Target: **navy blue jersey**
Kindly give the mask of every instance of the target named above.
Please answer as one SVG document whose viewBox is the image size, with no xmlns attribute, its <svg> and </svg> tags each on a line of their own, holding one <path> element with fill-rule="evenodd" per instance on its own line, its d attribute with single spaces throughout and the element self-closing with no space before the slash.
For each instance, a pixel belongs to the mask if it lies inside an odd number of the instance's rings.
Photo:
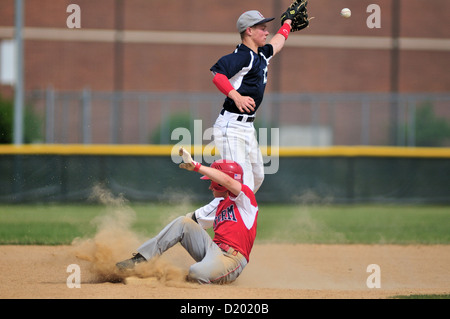
<svg viewBox="0 0 450 319">
<path fill-rule="evenodd" d="M 257 54 L 243 44 L 239 44 L 234 52 L 219 59 L 217 63 L 211 67 L 211 71 L 214 75 L 218 73 L 226 75 L 234 89 L 244 96 L 249 96 L 253 98 L 256 104 L 255 111 L 246 114 L 254 114 L 262 101 L 267 80 L 267 72 L 269 62 L 273 55 L 273 48 L 271 43 L 259 48 Z M 227 97 L 224 102 L 223 107 L 227 111 L 235 113 L 241 113 L 235 104 L 233 100 Z"/>
</svg>

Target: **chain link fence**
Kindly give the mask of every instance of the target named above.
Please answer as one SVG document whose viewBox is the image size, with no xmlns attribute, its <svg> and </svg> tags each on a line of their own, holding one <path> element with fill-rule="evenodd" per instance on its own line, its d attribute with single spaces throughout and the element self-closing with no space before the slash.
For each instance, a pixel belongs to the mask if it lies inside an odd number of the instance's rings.
<svg viewBox="0 0 450 319">
<path fill-rule="evenodd" d="M 345 93 L 321 94 L 297 93 L 268 94 L 258 110 L 255 125 L 258 129 L 262 128 L 279 128 L 279 146 L 381 145 L 406 146 L 450 146 L 450 93 L 434 94 Z M 79 92 L 61 92 L 50 89 L 43 91 L 35 91 L 27 93 L 27 103 L 31 105 L 41 122 L 42 132 L 35 137 L 34 142 L 42 143 L 121 144 L 173 144 L 177 142 L 171 139 L 171 132 L 178 127 L 184 127 L 194 132 L 194 120 L 201 120 L 203 131 L 212 126 L 221 109 L 224 96 L 214 93 L 99 92 L 87 90 Z M 269 137 L 268 144 L 272 144 Z"/>
</svg>

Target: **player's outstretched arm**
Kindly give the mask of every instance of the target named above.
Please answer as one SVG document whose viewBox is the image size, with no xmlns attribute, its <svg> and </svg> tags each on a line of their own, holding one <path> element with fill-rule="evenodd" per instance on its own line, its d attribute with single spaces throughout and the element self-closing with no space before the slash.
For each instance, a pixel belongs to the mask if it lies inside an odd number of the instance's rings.
<svg viewBox="0 0 450 319">
<path fill-rule="evenodd" d="M 288 19 L 288 20 L 285 21 L 283 25 L 279 30 L 272 38 L 269 43 L 271 44 L 273 48 L 274 54 L 275 55 L 281 51 L 284 46 L 290 32 L 291 24 L 292 21 Z"/>
<path fill-rule="evenodd" d="M 183 163 L 180 164 L 179 167 L 190 171 L 195 171 L 208 177 L 215 182 L 223 186 L 229 190 L 232 194 L 237 195 L 241 192 L 242 187 L 241 183 L 235 180 L 226 174 L 214 168 L 204 166 L 197 162 L 193 160 L 191 156 L 182 146 L 179 150 L 179 154 L 183 159 Z"/>
<path fill-rule="evenodd" d="M 212 180 L 228 189 L 232 194 L 237 195 L 241 192 L 242 186 L 242 184 L 224 173 L 218 170 L 217 169 L 202 165 L 198 170 L 199 173 L 207 176 Z"/>
</svg>

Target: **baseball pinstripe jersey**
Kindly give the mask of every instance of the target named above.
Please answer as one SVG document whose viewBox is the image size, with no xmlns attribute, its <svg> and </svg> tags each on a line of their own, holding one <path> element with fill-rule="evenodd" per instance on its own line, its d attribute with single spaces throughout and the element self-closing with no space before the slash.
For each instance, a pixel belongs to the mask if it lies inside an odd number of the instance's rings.
<svg viewBox="0 0 450 319">
<path fill-rule="evenodd" d="M 256 104 L 255 110 L 246 114 L 250 115 L 254 114 L 262 101 L 267 81 L 267 73 L 269 62 L 273 55 L 273 48 L 271 44 L 266 44 L 265 46 L 258 48 L 258 55 L 244 44 L 239 44 L 234 52 L 224 56 L 218 60 L 216 64 L 212 66 L 210 70 L 214 75 L 217 73 L 224 74 L 229 80 L 234 89 L 244 96 L 249 96 L 253 98 Z M 241 113 L 232 99 L 226 97 L 223 107 L 227 111 L 235 113 Z"/>
<path fill-rule="evenodd" d="M 254 194 L 247 185 L 242 185 L 242 189 L 237 197 L 229 196 L 220 203 L 217 209 L 213 227 L 215 235 L 213 241 L 218 245 L 222 243 L 230 246 L 239 251 L 249 262 L 249 256 L 256 236 L 256 232 L 258 211 L 258 206 Z"/>
</svg>

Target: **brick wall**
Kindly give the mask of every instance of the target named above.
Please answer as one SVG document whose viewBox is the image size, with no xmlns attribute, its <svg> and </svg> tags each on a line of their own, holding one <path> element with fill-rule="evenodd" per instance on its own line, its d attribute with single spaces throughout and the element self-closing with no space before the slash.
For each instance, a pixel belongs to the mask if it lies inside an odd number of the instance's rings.
<svg viewBox="0 0 450 319">
<path fill-rule="evenodd" d="M 92 90 L 110 91 L 117 89 L 132 91 L 216 91 L 211 82 L 210 66 L 223 55 L 231 52 L 239 41 L 235 28 L 236 19 L 243 11 L 256 8 L 266 16 L 274 16 L 278 18 L 270 25 L 272 34 L 279 28 L 279 15 L 291 1 L 263 0 L 240 1 L 170 0 L 128 0 L 124 1 L 106 0 L 26 0 L 25 27 L 66 29 L 67 7 L 71 2 L 81 6 L 81 29 L 75 29 L 71 32 L 81 32 L 92 29 L 112 30 L 116 29 L 150 31 L 198 32 L 236 33 L 236 44 L 206 45 L 123 42 L 118 44 L 112 41 L 82 41 L 31 39 L 25 40 L 25 82 L 27 90 L 44 89 L 51 86 L 57 90 L 79 90 L 88 87 Z M 372 38 L 387 37 L 391 35 L 392 0 L 310 0 L 309 5 L 310 15 L 315 17 L 307 30 L 292 34 L 282 53 L 273 59 L 269 71 L 268 91 L 295 92 L 386 92 L 390 91 L 391 49 L 365 49 L 345 48 L 287 46 L 290 39 L 305 36 L 358 36 Z M 399 57 L 399 91 L 404 92 L 447 92 L 450 88 L 450 72 L 442 72 L 450 63 L 450 54 L 448 50 L 401 50 Z M 400 37 L 450 39 L 450 29 L 442 26 L 450 11 L 450 3 L 446 0 L 435 0 L 427 2 L 425 11 L 422 0 L 401 0 Z M 13 27 L 14 0 L 1 0 L 0 5 L 0 27 Z M 365 25 L 368 14 L 365 9 L 371 2 L 381 6 L 381 29 L 370 29 Z M 352 18 L 342 19 L 338 13 L 342 7 L 352 8 Z"/>
</svg>

